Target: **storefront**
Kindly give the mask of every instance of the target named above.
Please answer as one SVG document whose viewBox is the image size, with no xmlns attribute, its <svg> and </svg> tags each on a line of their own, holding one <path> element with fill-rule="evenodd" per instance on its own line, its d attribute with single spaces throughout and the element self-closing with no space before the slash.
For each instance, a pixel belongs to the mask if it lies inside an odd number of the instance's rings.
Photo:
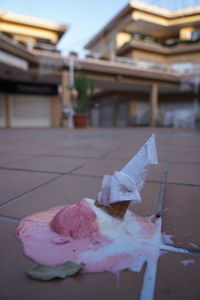
<svg viewBox="0 0 200 300">
<path fill-rule="evenodd" d="M 3 85 L 1 81 L 0 98 L 0 127 L 8 127 L 17 128 L 30 127 L 32 128 L 37 127 L 46 128 L 51 127 L 55 127 L 53 123 L 55 120 L 54 111 L 57 114 L 56 119 L 60 118 L 59 114 L 60 108 L 60 100 L 57 91 L 57 85 L 42 85 L 29 83 L 15 82 L 4 82 Z M 57 119 L 57 124 L 59 121 Z"/>
</svg>

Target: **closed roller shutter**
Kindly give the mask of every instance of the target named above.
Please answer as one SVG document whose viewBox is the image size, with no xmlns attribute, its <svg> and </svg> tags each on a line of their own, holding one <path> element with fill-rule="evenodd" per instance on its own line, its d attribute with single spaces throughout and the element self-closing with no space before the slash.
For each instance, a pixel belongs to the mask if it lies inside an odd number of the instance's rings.
<svg viewBox="0 0 200 300">
<path fill-rule="evenodd" d="M 12 115 L 11 126 L 14 127 L 50 127 L 51 125 L 51 102 L 49 97 L 41 96 L 19 95 L 13 95 L 12 98 Z"/>
<path fill-rule="evenodd" d="M 127 103 L 120 103 L 118 106 L 118 111 L 117 122 L 117 126 L 122 127 L 123 127 L 127 126 L 128 112 L 128 107 Z"/>
<path fill-rule="evenodd" d="M 100 126 L 100 112 L 99 108 L 93 108 L 91 111 L 91 126 L 98 127 L 96 126 Z"/>
<path fill-rule="evenodd" d="M 102 126 L 105 127 L 110 127 L 114 125 L 114 106 L 110 105 L 111 106 L 102 107 Z"/>
</svg>

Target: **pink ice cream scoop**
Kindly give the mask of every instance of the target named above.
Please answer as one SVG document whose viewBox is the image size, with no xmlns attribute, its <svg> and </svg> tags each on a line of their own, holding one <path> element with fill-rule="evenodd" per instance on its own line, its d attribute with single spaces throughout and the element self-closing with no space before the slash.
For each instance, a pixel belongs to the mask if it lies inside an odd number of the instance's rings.
<svg viewBox="0 0 200 300">
<path fill-rule="evenodd" d="M 86 251 L 90 248 L 95 250 L 97 246 L 102 243 L 104 237 L 100 233 L 96 215 L 91 206 L 87 201 L 83 199 L 75 204 L 71 205 L 57 207 L 41 212 L 32 215 L 20 221 L 17 230 L 16 235 L 22 246 L 23 251 L 26 256 L 36 262 L 49 265 L 61 264 L 69 260 L 79 263 L 80 253 Z"/>
<path fill-rule="evenodd" d="M 62 208 L 53 218 L 50 224 L 50 228 L 55 232 L 60 235 L 75 239 L 79 239 L 88 237 L 99 232 L 96 215 L 90 207 L 87 202 L 82 200 L 73 205 Z"/>
</svg>

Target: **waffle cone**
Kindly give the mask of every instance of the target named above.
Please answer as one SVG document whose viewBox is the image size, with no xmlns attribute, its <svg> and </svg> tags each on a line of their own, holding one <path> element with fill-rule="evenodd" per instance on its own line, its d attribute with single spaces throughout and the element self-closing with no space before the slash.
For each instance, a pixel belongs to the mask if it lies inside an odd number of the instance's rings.
<svg viewBox="0 0 200 300">
<path fill-rule="evenodd" d="M 107 212 L 111 216 L 123 219 L 125 215 L 127 210 L 130 203 L 130 201 L 124 201 L 113 203 L 109 205 L 104 205 L 100 204 L 96 199 L 95 205 L 100 208 Z"/>
</svg>

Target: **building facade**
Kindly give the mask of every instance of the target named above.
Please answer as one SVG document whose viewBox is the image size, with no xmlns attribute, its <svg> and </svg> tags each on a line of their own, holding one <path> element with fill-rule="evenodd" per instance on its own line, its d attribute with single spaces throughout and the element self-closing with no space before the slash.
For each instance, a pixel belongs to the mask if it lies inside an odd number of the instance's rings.
<svg viewBox="0 0 200 300">
<path fill-rule="evenodd" d="M 0 127 L 60 127 L 61 98 L 57 90 L 62 79 L 62 56 L 56 48 L 58 41 L 66 31 L 67 27 L 50 21 L 0 10 Z"/>
<path fill-rule="evenodd" d="M 67 120 L 62 112 L 70 111 L 72 105 L 70 99 L 70 90 L 73 79 L 74 73 L 84 73 L 87 77 L 95 80 L 96 88 L 92 101 L 90 118 L 92 126 L 114 126 L 157 125 L 172 126 L 175 119 L 187 119 L 190 127 L 190 120 L 196 118 L 198 106 L 200 70 L 199 65 L 200 33 L 200 7 L 186 8 L 175 11 L 172 11 L 135 0 L 127 5 L 98 33 L 87 43 L 88 55 L 82 59 L 75 55 L 64 57 L 57 49 L 57 44 L 67 30 L 67 26 L 46 20 L 31 17 L 0 10 L 0 127 L 54 127 L 67 126 Z"/>
<path fill-rule="evenodd" d="M 99 121 L 103 126 L 112 125 L 148 125 L 146 124 L 172 125 L 173 111 L 188 111 L 192 112 L 197 105 L 197 100 L 194 100 L 197 88 L 199 75 L 198 74 L 200 58 L 200 6 L 179 9 L 173 11 L 139 1 L 133 0 L 127 5 L 99 32 L 88 42 L 85 48 L 89 50 L 89 56 L 113 62 L 117 62 L 143 70 L 147 74 L 146 79 L 148 79 L 148 73 L 156 70 L 166 74 L 170 72 L 179 78 L 180 82 L 179 86 L 175 88 L 160 85 L 158 80 L 154 82 L 154 93 L 158 103 L 154 105 L 154 121 L 152 121 L 150 101 L 152 90 L 147 90 L 141 85 L 127 89 L 120 90 L 118 86 L 106 89 L 96 96 L 96 101 L 101 108 L 99 115 L 101 115 Z M 187 78 L 188 74 L 192 75 Z"/>
</svg>

